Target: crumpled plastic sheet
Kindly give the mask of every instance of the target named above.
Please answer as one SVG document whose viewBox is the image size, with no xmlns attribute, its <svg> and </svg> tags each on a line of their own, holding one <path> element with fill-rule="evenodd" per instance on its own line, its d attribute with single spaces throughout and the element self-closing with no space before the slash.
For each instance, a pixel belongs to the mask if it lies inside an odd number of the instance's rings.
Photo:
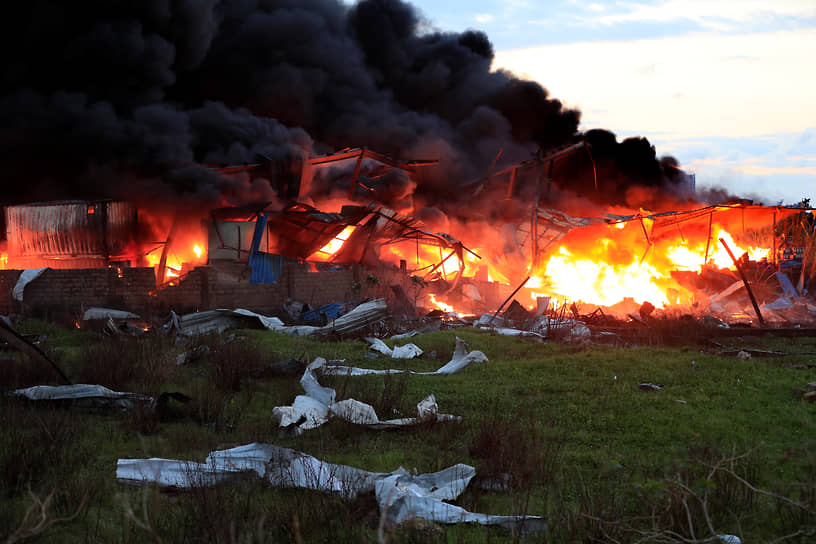
<svg viewBox="0 0 816 544">
<path fill-rule="evenodd" d="M 474 513 L 443 501 L 454 500 L 464 491 L 475 474 L 475 468 L 464 464 L 458 464 L 435 473 L 412 475 L 402 467 L 390 473 L 378 473 L 344 465 L 327 463 L 300 452 L 270 444 L 254 443 L 234 448 L 210 452 L 204 463 L 154 458 L 148 459 L 118 459 L 116 477 L 119 482 L 141 485 L 154 484 L 166 487 L 183 488 L 210 486 L 241 479 L 260 478 L 275 487 L 303 488 L 339 494 L 343 498 L 350 499 L 373 490 L 380 509 L 389 525 L 397 525 L 411 519 L 420 518 L 439 523 L 473 522 L 488 525 L 497 525 L 526 532 L 547 529 L 543 518 L 532 516 L 498 516 Z"/>
<path fill-rule="evenodd" d="M 455 351 L 450 361 L 435 371 L 429 372 L 421 372 L 392 369 L 369 369 L 339 365 L 327 365 L 322 370 L 322 374 L 333 375 L 348 375 L 352 376 L 371 375 L 377 375 L 397 373 L 408 373 L 418 375 L 452 374 L 460 371 L 473 364 L 488 362 L 488 358 L 483 352 L 476 350 L 468 352 L 465 345 L 464 341 L 456 336 Z"/>
<path fill-rule="evenodd" d="M 22 397 L 35 401 L 72 401 L 82 406 L 93 408 L 113 408 L 125 411 L 133 410 L 136 406 L 141 405 L 151 408 L 155 406 L 155 399 L 149 396 L 130 392 L 120 392 L 112 390 L 100 385 L 81 384 L 54 386 L 43 385 L 14 390 L 8 394 L 15 396 Z"/>
<path fill-rule="evenodd" d="M 279 406 L 273 408 L 272 414 L 282 428 L 296 429 L 298 433 L 319 427 L 328 421 L 330 415 L 349 422 L 381 430 L 395 429 L 435 421 L 440 422 L 461 421 L 462 417 L 438 413 L 438 405 L 434 396 L 430 395 L 418 403 L 417 408 L 418 417 L 412 418 L 403 418 L 381 421 L 372 406 L 355 399 L 347 399 L 336 403 L 336 390 L 320 385 L 316 373 L 328 368 L 326 360 L 322 358 L 316 358 L 305 370 L 300 382 L 306 394 L 297 396 L 292 406 Z"/>
<path fill-rule="evenodd" d="M 381 339 L 370 337 L 365 338 L 365 340 L 371 343 L 370 349 L 378 352 L 393 358 L 402 359 L 409 359 L 421 356 L 423 352 L 421 348 L 412 343 L 401 346 L 396 346 L 392 349 L 387 346 Z"/>
<path fill-rule="evenodd" d="M 36 269 L 25 269 L 20 275 L 12 291 L 14 299 L 21 302 L 23 301 L 24 291 L 26 286 L 45 272 L 49 268 L 38 268 Z"/>
</svg>

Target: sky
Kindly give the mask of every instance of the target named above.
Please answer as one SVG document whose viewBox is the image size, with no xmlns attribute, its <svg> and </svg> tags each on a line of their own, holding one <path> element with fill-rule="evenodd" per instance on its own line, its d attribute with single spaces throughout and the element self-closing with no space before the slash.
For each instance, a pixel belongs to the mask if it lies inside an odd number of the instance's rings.
<svg viewBox="0 0 816 544">
<path fill-rule="evenodd" d="M 412 0 L 432 29 L 460 32 L 469 28 L 486 31 L 496 51 L 493 69 L 505 69 L 543 84 L 553 97 L 583 112 L 581 129 L 603 128 L 615 132 L 619 137 L 644 136 L 655 146 L 659 156 L 673 155 L 687 171 L 696 173 L 697 187 L 722 187 L 734 194 L 769 204 L 791 204 L 808 197 L 816 205 L 816 0 L 638 0 L 634 1 L 524 0 Z"/>
</svg>

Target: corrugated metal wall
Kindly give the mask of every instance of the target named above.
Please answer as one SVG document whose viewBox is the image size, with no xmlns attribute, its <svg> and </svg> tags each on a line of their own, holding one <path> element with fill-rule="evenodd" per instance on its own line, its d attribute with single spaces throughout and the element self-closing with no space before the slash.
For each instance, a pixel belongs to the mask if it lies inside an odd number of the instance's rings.
<svg viewBox="0 0 816 544">
<path fill-rule="evenodd" d="M 45 257 L 102 256 L 122 254 L 133 240 L 137 229 L 137 215 L 135 207 L 128 203 L 119 201 L 71 201 L 65 202 L 36 204 L 6 207 L 5 212 L 9 254 L 24 257 Z"/>
</svg>

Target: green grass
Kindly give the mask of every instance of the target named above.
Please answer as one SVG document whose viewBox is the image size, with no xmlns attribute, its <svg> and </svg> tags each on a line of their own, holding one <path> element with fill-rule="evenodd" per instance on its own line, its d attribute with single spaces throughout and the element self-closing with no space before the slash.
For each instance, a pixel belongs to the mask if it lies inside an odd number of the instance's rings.
<svg viewBox="0 0 816 544">
<path fill-rule="evenodd" d="M 690 536 L 689 517 L 697 539 L 710 536 L 704 517 L 707 513 L 718 532 L 739 534 L 750 542 L 767 540 L 802 531 L 793 541 L 808 542 L 816 525 L 816 467 L 813 434 L 816 407 L 791 392 L 816 379 L 816 371 L 789 367 L 814 363 L 814 355 L 740 360 L 701 353 L 697 347 L 620 348 L 590 345 L 544 344 L 471 330 L 437 332 L 410 339 L 427 353 L 420 360 L 367 359 L 367 345 L 360 340 L 330 341 L 258 331 L 239 331 L 231 344 L 216 336 L 199 339 L 214 349 L 208 357 L 186 367 L 175 367 L 175 356 L 188 347 L 163 338 L 102 339 L 92 334 L 31 322 L 20 327 L 26 332 L 49 335 L 42 348 L 56 357 L 72 379 L 98 382 L 117 389 L 145 392 L 181 391 L 194 399 L 187 405 L 177 405 L 160 421 L 124 414 L 94 414 L 23 404 L 7 399 L 0 400 L 0 537 L 16 530 L 30 502 L 28 488 L 42 499 L 53 490 L 52 517 L 67 516 L 83 503 L 79 516 L 53 526 L 38 537 L 43 542 L 151 541 L 186 542 L 376 541 L 379 516 L 372 496 L 350 501 L 308 491 L 269 489 L 255 481 L 186 493 L 122 486 L 113 479 L 118 457 L 162 457 L 202 461 L 210 450 L 257 441 L 295 448 L 327 461 L 388 472 L 400 466 L 429 473 L 462 461 L 477 467 L 477 478 L 511 474 L 509 492 L 486 491 L 473 484 L 457 502 L 466 508 L 484 513 L 545 515 L 551 528 L 547 533 L 520 538 L 531 541 L 633 541 L 645 534 Z M 431 425 L 398 432 L 374 432 L 336 421 L 297 437 L 280 437 L 271 413 L 274 406 L 290 404 L 301 391 L 297 377 L 260 379 L 258 372 L 266 364 L 291 357 L 341 359 L 349 366 L 435 370 L 450 359 L 456 334 L 491 360 L 451 376 L 323 377 L 322 382 L 338 389 L 338 399 L 353 397 L 373 404 L 381 418 L 412 415 L 416 402 L 433 392 L 443 412 L 465 416 L 464 423 Z M 460 542 L 509 541 L 519 536 L 498 528 L 439 526 L 416 522 L 387 535 L 396 542 Z M 33 372 L 20 357 L 3 367 L 3 389 L 46 383 L 48 370 Z M 752 339 L 752 349 L 813 350 L 813 339 Z M 733 474 L 761 490 L 808 504 L 805 510 L 750 489 Z M 637 388 L 639 381 L 664 384 L 663 390 L 648 393 Z M 715 471 L 709 466 L 740 454 L 748 454 Z M 740 339 L 728 339 L 728 346 L 740 346 Z"/>
</svg>

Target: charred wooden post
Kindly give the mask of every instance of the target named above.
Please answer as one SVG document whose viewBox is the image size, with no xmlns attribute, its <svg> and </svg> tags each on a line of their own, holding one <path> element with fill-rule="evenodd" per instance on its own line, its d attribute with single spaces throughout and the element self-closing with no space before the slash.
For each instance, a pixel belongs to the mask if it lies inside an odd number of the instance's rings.
<svg viewBox="0 0 816 544">
<path fill-rule="evenodd" d="M 726 250 L 733 262 L 742 280 L 750 299 L 759 321 L 763 326 L 765 323 L 756 300 L 741 266 L 728 245 L 723 238 L 719 238 L 720 242 Z"/>
</svg>

